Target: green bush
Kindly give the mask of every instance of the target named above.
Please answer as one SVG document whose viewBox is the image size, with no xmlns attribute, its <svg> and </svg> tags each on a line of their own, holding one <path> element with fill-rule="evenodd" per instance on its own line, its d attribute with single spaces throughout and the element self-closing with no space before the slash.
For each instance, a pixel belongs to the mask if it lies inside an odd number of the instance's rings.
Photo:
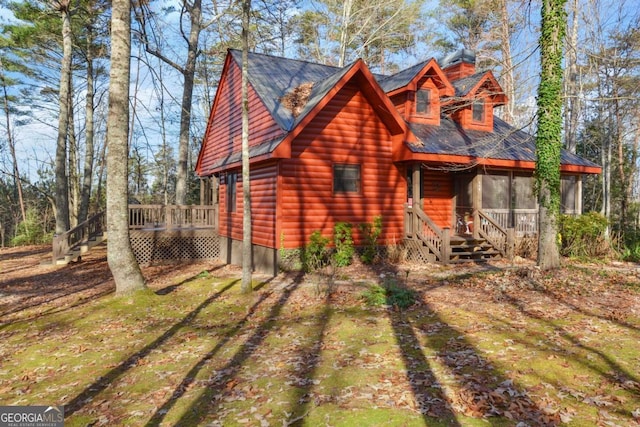
<svg viewBox="0 0 640 427">
<path fill-rule="evenodd" d="M 311 234 L 309 243 L 305 247 L 303 254 L 303 269 L 308 272 L 317 270 L 329 264 L 330 258 L 330 253 L 328 246 L 330 239 L 322 236 L 320 231 L 316 230 Z"/>
<path fill-rule="evenodd" d="M 344 267 L 350 265 L 352 261 L 355 250 L 354 247 L 354 243 L 352 235 L 352 226 L 350 223 L 342 222 L 337 222 L 334 227 L 334 240 L 335 248 L 334 259 L 337 267 Z"/>
<path fill-rule="evenodd" d="M 367 305 L 374 306 L 380 306 L 385 305 L 398 308 L 399 309 L 405 309 L 413 305 L 416 300 L 416 292 L 410 289 L 399 285 L 394 281 L 386 282 L 382 285 L 374 285 L 369 289 L 363 293 L 363 297 Z"/>
<path fill-rule="evenodd" d="M 360 258 L 364 264 L 372 264 L 375 260 L 377 256 L 377 240 L 382 232 L 382 215 L 378 215 L 373 218 L 373 223 L 366 223 L 360 224 L 360 229 L 363 235 L 364 243 L 363 251 Z"/>
<path fill-rule="evenodd" d="M 26 211 L 26 220 L 20 223 L 17 228 L 15 237 L 11 241 L 12 246 L 17 246 L 46 243 L 51 242 L 52 236 L 44 231 L 43 225 L 39 217 L 37 210 L 31 208 Z"/>
<path fill-rule="evenodd" d="M 611 248 L 605 237 L 605 234 L 608 224 L 607 218 L 597 212 L 590 212 L 579 216 L 574 216 L 562 215 L 560 219 L 561 252 L 564 256 L 577 257 L 601 257 L 611 254 Z"/>
</svg>

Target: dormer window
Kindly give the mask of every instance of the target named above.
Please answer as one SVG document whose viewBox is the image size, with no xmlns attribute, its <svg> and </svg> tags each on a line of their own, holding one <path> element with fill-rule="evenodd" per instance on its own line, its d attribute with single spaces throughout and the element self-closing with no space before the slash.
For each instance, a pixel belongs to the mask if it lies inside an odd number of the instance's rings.
<svg viewBox="0 0 640 427">
<path fill-rule="evenodd" d="M 416 98 L 416 113 L 420 115 L 427 115 L 425 116 L 431 115 L 431 90 L 427 89 L 421 89 L 417 91 Z"/>
<path fill-rule="evenodd" d="M 484 100 L 480 99 L 479 100 L 475 100 L 473 101 L 472 110 L 472 119 L 474 122 L 483 123 L 485 120 L 485 105 Z"/>
</svg>

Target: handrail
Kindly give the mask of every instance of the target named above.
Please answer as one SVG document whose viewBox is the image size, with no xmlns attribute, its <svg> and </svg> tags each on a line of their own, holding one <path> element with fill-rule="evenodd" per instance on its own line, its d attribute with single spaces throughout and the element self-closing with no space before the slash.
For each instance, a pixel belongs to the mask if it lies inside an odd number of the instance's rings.
<svg viewBox="0 0 640 427">
<path fill-rule="evenodd" d="M 424 242 L 440 262 L 448 262 L 448 252 L 447 248 L 449 243 L 448 229 L 440 229 L 419 206 L 410 206 L 405 203 L 405 210 L 407 214 L 407 218 L 411 227 L 407 230 L 410 237 L 415 237 Z"/>
<path fill-rule="evenodd" d="M 52 255 L 54 262 L 59 259 L 63 258 L 68 252 L 81 244 L 86 242 L 98 236 L 103 234 L 106 229 L 105 218 L 104 212 L 100 212 L 95 214 L 80 224 L 62 234 L 54 236 L 52 243 Z"/>
<path fill-rule="evenodd" d="M 507 256 L 507 252 L 509 239 L 507 230 L 503 229 L 492 217 L 480 209 L 474 210 L 474 218 L 476 215 L 478 219 L 474 219 L 474 223 L 479 225 L 477 229 L 480 235 L 485 239 L 496 249 L 500 252 L 502 256 Z"/>
<path fill-rule="evenodd" d="M 217 228 L 218 222 L 218 205 L 152 205 L 132 204 L 128 206 L 129 212 L 129 229 L 166 229 L 189 228 Z"/>
</svg>

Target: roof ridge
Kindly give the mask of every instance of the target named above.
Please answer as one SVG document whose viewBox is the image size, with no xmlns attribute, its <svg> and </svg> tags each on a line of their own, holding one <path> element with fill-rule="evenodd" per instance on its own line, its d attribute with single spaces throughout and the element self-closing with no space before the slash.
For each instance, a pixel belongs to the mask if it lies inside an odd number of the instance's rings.
<svg viewBox="0 0 640 427">
<path fill-rule="evenodd" d="M 341 67 L 330 65 L 303 59 L 289 58 L 277 55 L 269 54 L 260 52 L 256 52 L 250 51 L 249 55 L 259 56 L 271 58 L 277 60 L 290 61 L 299 63 L 303 63 L 331 68 L 338 70 L 342 69 Z M 233 53 L 236 52 L 241 54 L 242 52 L 241 50 L 233 48 L 229 48 L 229 51 Z"/>
</svg>

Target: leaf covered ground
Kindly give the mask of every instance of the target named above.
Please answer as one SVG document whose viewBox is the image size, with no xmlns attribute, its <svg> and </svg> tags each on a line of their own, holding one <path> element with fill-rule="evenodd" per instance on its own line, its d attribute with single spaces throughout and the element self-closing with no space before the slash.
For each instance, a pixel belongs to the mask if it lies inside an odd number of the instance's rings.
<svg viewBox="0 0 640 427">
<path fill-rule="evenodd" d="M 612 426 L 640 426 L 640 269 L 634 264 L 581 264 L 569 262 L 557 271 L 542 274 L 529 262 L 447 266 L 354 266 L 329 274 L 286 273 L 274 278 L 257 276 L 251 296 L 239 294 L 240 270 L 212 263 L 147 267 L 143 269 L 150 290 L 118 298 L 106 264 L 104 247 L 85 256 L 82 262 L 63 267 L 40 264 L 47 255 L 47 247 L 0 249 L 0 405 L 65 405 L 66 426 L 241 425 L 263 426 L 298 425 L 372 425 L 535 426 L 539 425 Z M 362 295 L 377 285 L 413 289 L 417 302 L 405 311 L 390 305 L 368 306 Z"/>
</svg>

